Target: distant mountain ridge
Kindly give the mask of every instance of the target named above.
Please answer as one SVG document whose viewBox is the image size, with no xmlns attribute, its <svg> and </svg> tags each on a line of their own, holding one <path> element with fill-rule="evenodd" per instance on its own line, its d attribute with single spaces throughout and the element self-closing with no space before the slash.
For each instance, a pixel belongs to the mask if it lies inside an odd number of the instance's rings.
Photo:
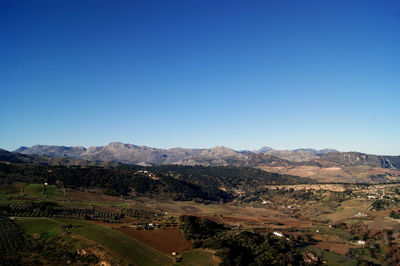
<svg viewBox="0 0 400 266">
<path fill-rule="evenodd" d="M 21 163 L 31 164 L 38 165 L 50 165 L 55 166 L 59 165 L 70 166 L 83 166 L 85 167 L 90 166 L 113 167 L 120 165 L 121 164 L 117 162 L 99 161 L 92 161 L 74 158 L 62 157 L 58 157 L 42 155 L 32 154 L 25 154 L 14 152 L 10 152 L 0 148 L 0 162 Z"/>
<path fill-rule="evenodd" d="M 42 155 L 54 157 L 89 160 L 90 161 L 108 161 L 121 163 L 143 165 L 160 165 L 167 164 L 188 165 L 223 166 L 229 165 L 254 167 L 259 165 L 278 166 L 286 166 L 301 163 L 309 165 L 314 164 L 316 160 L 322 160 L 334 163 L 350 165 L 365 165 L 393 169 L 400 169 L 400 156 L 382 156 L 351 152 L 339 152 L 333 149 L 325 149 L 321 150 L 309 149 L 281 150 L 275 150 L 269 147 L 263 147 L 255 151 L 238 151 L 222 146 L 206 149 L 175 148 L 167 149 L 161 149 L 117 142 L 112 142 L 104 146 L 94 146 L 87 148 L 80 146 L 72 147 L 48 145 L 35 145 L 31 147 L 21 147 L 13 152 L 29 155 Z"/>
<path fill-rule="evenodd" d="M 204 166 L 208 167 L 215 166 L 243 167 L 258 168 L 268 172 L 311 178 L 323 182 L 381 182 L 386 182 L 392 180 L 400 180 L 400 156 L 385 156 L 365 154 L 356 152 L 340 152 L 330 149 L 319 150 L 311 149 L 277 150 L 267 147 L 254 151 L 238 151 L 222 146 L 206 149 L 196 149 L 182 148 L 162 149 L 115 142 L 103 146 L 83 147 L 79 146 L 75 147 L 38 145 L 30 147 L 22 147 L 9 154 L 4 154 L 6 161 L 25 162 L 37 164 L 91 166 L 89 165 L 108 166 L 123 164 L 130 164 L 144 166 L 175 165 L 190 166 Z"/>
<path fill-rule="evenodd" d="M 54 157 L 79 158 L 87 149 L 81 146 L 71 147 L 64 146 L 46 145 L 35 145 L 31 147 L 29 147 L 21 146 L 21 147 L 14 151 L 15 152 L 23 154 L 31 154 L 44 155 Z"/>
<path fill-rule="evenodd" d="M 32 154 L 56 157 L 103 161 L 112 161 L 124 163 L 144 165 L 176 164 L 191 165 L 228 165 L 227 159 L 241 161 L 245 166 L 253 157 L 260 159 L 260 155 L 256 154 L 263 154 L 268 161 L 272 155 L 276 160 L 280 159 L 297 162 L 307 161 L 318 158 L 318 154 L 324 154 L 324 152 L 311 149 L 301 149 L 290 151 L 283 151 L 275 150 L 269 147 L 263 147 L 256 151 L 238 151 L 222 146 L 206 149 L 170 148 L 172 149 L 160 149 L 144 146 L 139 146 L 131 144 L 125 144 L 117 142 L 112 142 L 105 146 L 94 146 L 87 148 L 80 146 L 73 147 L 46 145 L 35 145 L 31 147 L 21 147 L 13 152 L 30 155 Z"/>
<path fill-rule="evenodd" d="M 42 145 L 35 145 L 30 148 L 22 147 L 13 152 L 28 155 L 42 155 L 46 156 L 89 160 L 92 161 L 108 161 L 129 164 L 135 164 L 144 166 L 168 164 L 196 165 L 215 166 L 225 166 L 231 164 L 225 160 L 236 161 L 235 165 L 242 166 L 248 165 L 249 155 L 244 155 L 232 149 L 221 146 L 208 149 L 187 149 L 183 148 L 161 149 L 114 142 L 105 146 L 101 146 L 85 148 L 81 147 L 50 146 Z M 256 156 L 254 153 L 250 155 Z"/>
<path fill-rule="evenodd" d="M 346 152 L 344 153 L 328 153 L 321 156 L 321 159 L 337 163 L 349 165 L 366 165 L 370 166 L 377 167 L 392 169 L 400 169 L 400 156 L 384 156 L 365 154 L 357 152 Z"/>
</svg>

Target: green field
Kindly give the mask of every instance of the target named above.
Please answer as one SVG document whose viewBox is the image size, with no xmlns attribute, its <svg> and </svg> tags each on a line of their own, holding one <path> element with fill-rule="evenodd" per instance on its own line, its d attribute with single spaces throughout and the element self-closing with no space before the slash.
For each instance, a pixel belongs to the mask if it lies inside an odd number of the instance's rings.
<svg viewBox="0 0 400 266">
<path fill-rule="evenodd" d="M 90 206 L 105 206 L 116 207 L 125 208 L 129 207 L 129 203 L 117 203 L 102 201 L 83 201 L 83 203 L 85 203 L 89 205 Z"/>
<path fill-rule="evenodd" d="M 218 207 L 218 205 L 202 205 L 204 206 L 200 206 L 201 210 L 206 213 L 225 214 L 231 213 L 231 212 L 224 209 Z"/>
<path fill-rule="evenodd" d="M 25 198 L 43 198 L 46 196 L 42 193 L 43 189 L 43 185 L 41 184 L 29 184 L 24 187 Z"/>
<path fill-rule="evenodd" d="M 43 185 L 41 184 L 29 184 L 24 187 L 25 198 L 31 198 L 42 199 L 47 197 L 49 200 L 56 201 L 61 201 L 66 200 L 66 198 L 63 191 L 63 188 L 58 188 L 57 186 L 53 185 L 47 185 L 46 190 L 43 194 Z"/>
<path fill-rule="evenodd" d="M 22 191 L 22 189 L 25 184 L 26 183 L 18 182 L 13 182 L 11 183 L 6 183 L 0 184 L 0 195 L 16 195 L 21 193 Z"/>
<path fill-rule="evenodd" d="M 48 199 L 57 201 L 58 200 L 65 200 L 67 199 L 64 194 L 63 189 L 64 188 L 58 188 L 57 186 L 53 185 L 48 185 L 46 189 L 45 195 L 49 198 Z"/>
<path fill-rule="evenodd" d="M 186 253 L 182 256 L 183 260 L 177 265 L 193 265 L 200 266 L 205 265 L 203 266 L 210 265 L 218 265 L 218 262 L 214 259 L 214 255 L 211 251 L 203 250 L 193 250 Z"/>
<path fill-rule="evenodd" d="M 105 226 L 91 223 L 83 220 L 75 219 L 47 218 L 18 218 L 17 223 L 23 227 L 29 235 L 33 235 L 38 234 L 42 236 L 49 236 L 56 235 L 62 232 L 62 227 L 66 225 L 72 225 L 76 227 L 69 229 L 70 232 L 81 236 L 100 245 L 110 252 L 118 256 L 128 264 L 132 263 L 142 265 L 168 265 L 172 264 L 172 259 L 169 257 L 149 247 L 144 245 L 130 237 L 120 232 Z"/>
<path fill-rule="evenodd" d="M 72 231 L 97 243 L 122 257 L 131 263 L 136 263 L 140 265 L 164 265 L 171 264 L 171 258 L 153 249 L 142 244 L 130 237 L 118 231 L 96 224 L 89 224 L 75 229 Z"/>
<path fill-rule="evenodd" d="M 0 204 L 20 204 L 23 202 L 14 198 L 21 196 L 22 195 L 22 191 L 25 184 L 26 183 L 18 182 L 13 182 L 11 183 L 1 183 L 0 186 Z"/>
<path fill-rule="evenodd" d="M 21 200 L 13 199 L 9 199 L 9 197 L 2 197 L 0 194 L 0 204 L 2 205 L 17 204 L 23 204 L 23 201 Z"/>
<path fill-rule="evenodd" d="M 62 230 L 59 224 L 59 223 L 49 220 L 51 219 L 43 218 L 26 218 L 20 217 L 16 220 L 17 224 L 18 224 L 24 228 L 26 233 L 33 236 L 37 235 L 46 236 L 52 236 L 61 233 Z"/>
</svg>

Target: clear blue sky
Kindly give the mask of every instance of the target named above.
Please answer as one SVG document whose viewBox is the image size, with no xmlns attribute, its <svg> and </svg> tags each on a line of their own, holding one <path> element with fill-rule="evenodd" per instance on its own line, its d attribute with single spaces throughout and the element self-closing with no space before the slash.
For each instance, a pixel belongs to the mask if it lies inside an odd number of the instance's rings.
<svg viewBox="0 0 400 266">
<path fill-rule="evenodd" d="M 379 154 L 400 154 L 400 1 L 369 0 L 223 1 L 219 0 L 145 1 L 60 1 L 29 1 L 1 0 L 0 5 L 0 147 L 10 150 L 35 144 L 72 145 L 104 145 L 113 141 L 164 148 L 173 147 L 208 147 L 223 145 L 237 149 L 253 149 L 268 145 L 279 150 L 303 147 L 322 148 L 328 147 L 346 151 L 354 150 Z"/>
</svg>

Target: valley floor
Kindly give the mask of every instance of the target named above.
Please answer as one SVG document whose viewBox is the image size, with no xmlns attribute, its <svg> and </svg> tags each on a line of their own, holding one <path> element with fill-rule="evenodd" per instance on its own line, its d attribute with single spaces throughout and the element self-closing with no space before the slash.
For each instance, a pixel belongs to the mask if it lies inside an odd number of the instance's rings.
<svg viewBox="0 0 400 266">
<path fill-rule="evenodd" d="M 20 262 L 40 265 L 62 261 L 74 261 L 78 264 L 127 265 L 171 265 L 175 263 L 185 265 L 209 265 L 218 264 L 220 260 L 213 250 L 197 249 L 181 233 L 178 216 L 191 215 L 223 224 L 233 231 L 247 231 L 262 234 L 273 234 L 277 237 L 283 237 L 296 244 L 305 256 L 315 256 L 314 261 L 331 265 L 339 264 L 356 265 L 359 260 L 367 263 L 387 265 L 397 261 L 398 249 L 400 242 L 400 223 L 398 219 L 400 207 L 400 185 L 393 184 L 381 185 L 347 185 L 341 184 L 283 185 L 266 187 L 264 192 L 256 194 L 243 194 L 233 201 L 225 203 L 207 203 L 140 197 L 123 198 L 105 195 L 101 189 L 85 189 L 79 190 L 49 185 L 44 192 L 42 184 L 28 184 L 19 182 L 1 184 L 0 200 L 3 217 L 18 225 L 37 246 L 48 245 L 49 256 L 40 255 L 34 248 L 25 252 L 25 258 Z M 74 249 L 74 254 L 63 257 L 57 257 L 50 251 L 63 252 L 63 248 Z M 5 250 L 10 243 L 2 241 L 1 248 Z M 8 259 L 14 259 L 11 252 Z M 7 230 L 5 225 L 0 230 Z"/>
</svg>

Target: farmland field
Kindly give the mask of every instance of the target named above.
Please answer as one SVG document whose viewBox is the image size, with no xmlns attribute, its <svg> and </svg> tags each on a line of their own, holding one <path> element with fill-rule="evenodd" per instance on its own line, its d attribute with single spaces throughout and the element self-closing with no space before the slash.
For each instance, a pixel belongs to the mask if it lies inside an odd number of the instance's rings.
<svg viewBox="0 0 400 266">
<path fill-rule="evenodd" d="M 43 193 L 43 184 L 29 184 L 24 187 L 24 194 L 25 192 L 24 198 L 31 199 L 37 199 L 44 198 L 45 196 Z"/>
<path fill-rule="evenodd" d="M 18 194 L 22 192 L 23 188 L 25 185 L 25 183 L 21 182 L 12 182 L 8 183 L 1 183 L 0 186 L 0 195 L 2 194 L 7 195 Z"/>
<path fill-rule="evenodd" d="M 60 188 L 54 185 L 48 185 L 46 188 L 46 190 L 45 195 L 51 200 L 66 200 L 66 198 L 64 194 L 64 189 L 62 188 Z"/>
<path fill-rule="evenodd" d="M 30 235 L 34 236 L 38 234 L 45 234 L 49 236 L 55 235 L 61 232 L 61 229 L 59 227 L 59 223 L 56 222 L 49 219 L 43 218 L 23 218 L 21 217 L 16 220 L 17 224 L 18 224 L 23 228 L 24 228 L 26 233 Z"/>
<path fill-rule="evenodd" d="M 112 252 L 119 255 L 122 258 L 128 262 L 141 265 L 166 265 L 171 263 L 171 259 L 159 252 L 151 248 L 146 246 L 126 235 L 110 228 L 95 224 L 90 224 L 86 223 L 83 227 L 79 227 L 73 230 L 72 232 L 85 237 L 95 242 L 108 249 Z"/>
<path fill-rule="evenodd" d="M 179 263 L 179 265 L 186 266 L 196 265 L 199 266 L 214 265 L 218 265 L 219 261 L 216 259 L 214 254 L 212 251 L 202 250 L 193 250 L 184 254 L 182 262 Z"/>
<path fill-rule="evenodd" d="M 8 218 L 0 217 L 0 264 L 2 264 L 2 255 L 8 255 L 17 254 L 24 251 L 32 246 L 32 241 L 24 235 L 24 232 L 13 221 Z"/>
<path fill-rule="evenodd" d="M 315 254 L 319 257 L 327 261 L 326 265 L 331 266 L 337 266 L 341 265 L 346 266 L 354 266 L 358 265 L 357 261 L 353 259 L 351 259 L 345 256 L 322 249 L 319 248 L 314 246 L 313 246 L 305 248 L 306 252 L 307 251 L 313 252 Z"/>
<path fill-rule="evenodd" d="M 362 246 L 352 244 L 342 243 L 341 243 L 321 242 L 314 246 L 323 249 L 329 250 L 335 253 L 342 255 L 346 255 L 350 250 L 351 249 L 356 249 L 361 247 Z"/>
<path fill-rule="evenodd" d="M 131 263 L 141 265 L 167 265 L 172 263 L 171 258 L 149 247 L 118 231 L 104 226 L 87 222 L 83 220 L 74 219 L 44 218 L 18 218 L 17 223 L 21 225 L 26 231 L 28 233 L 32 235 L 38 234 L 53 235 L 60 234 L 62 226 L 74 226 L 69 230 L 73 235 L 77 235 L 93 242 L 107 249 L 111 253 L 117 256 L 128 264 Z"/>
<path fill-rule="evenodd" d="M 182 236 L 181 232 L 177 229 L 172 229 L 150 230 L 137 230 L 130 228 L 118 228 L 117 230 L 145 244 L 166 254 L 171 255 L 173 251 L 178 254 L 182 253 L 191 249 L 191 242 L 187 240 Z"/>
<path fill-rule="evenodd" d="M 323 218 L 325 218 L 329 219 L 333 221 L 337 221 L 347 219 L 353 217 L 360 212 L 364 212 L 367 211 L 373 201 L 369 200 L 363 200 L 355 199 L 353 200 L 349 200 L 341 203 L 341 204 L 334 213 L 320 216 Z"/>
<path fill-rule="evenodd" d="M 81 191 L 73 189 L 66 189 L 67 195 L 67 197 L 74 201 L 95 202 L 103 202 L 116 204 L 121 203 L 123 203 L 123 200 L 117 197 L 109 196 L 110 195 L 105 195 L 99 191 L 94 190 L 90 191 Z"/>
<path fill-rule="evenodd" d="M 351 184 L 271 185 L 226 203 L 220 202 L 193 200 L 181 201 L 163 198 L 130 195 L 126 196 L 116 196 L 113 191 L 109 194 L 100 188 L 66 188 L 58 184 L 49 184 L 43 194 L 43 185 L 25 182 L 3 182 L 0 186 L 0 211 L 10 217 L 23 231 L 37 246 L 48 245 L 51 261 L 56 264 L 72 259 L 82 264 L 95 265 L 99 262 L 111 265 L 215 265 L 239 254 L 239 250 L 243 249 L 247 252 L 255 252 L 266 247 L 261 245 L 254 249 L 242 246 L 251 243 L 264 243 L 265 239 L 272 245 L 280 239 L 287 241 L 283 255 L 289 252 L 293 259 L 296 254 L 290 247 L 299 247 L 300 256 L 308 256 L 306 252 L 312 253 L 320 263 L 326 260 L 326 265 L 355 265 L 354 258 L 377 264 L 396 260 L 392 249 L 387 249 L 389 245 L 396 246 L 400 241 L 400 223 L 396 216 L 400 209 L 400 186 L 393 184 L 372 186 Z M 185 215 L 201 221 L 186 228 L 182 219 Z M 42 256 L 36 250 L 26 257 L 29 263 L 37 257 L 46 262 L 46 256 Z M 213 221 L 223 226 L 223 232 L 207 232 Z M 371 246 L 380 248 L 374 254 L 371 250 Z M 63 257 L 52 256 L 58 252 L 63 252 Z M 228 249 L 236 250 L 232 253 L 224 253 Z M 238 245 L 225 249 L 226 245 Z M 255 260 L 260 254 L 252 254 Z M 64 252 L 71 249 L 71 253 Z"/>
</svg>

